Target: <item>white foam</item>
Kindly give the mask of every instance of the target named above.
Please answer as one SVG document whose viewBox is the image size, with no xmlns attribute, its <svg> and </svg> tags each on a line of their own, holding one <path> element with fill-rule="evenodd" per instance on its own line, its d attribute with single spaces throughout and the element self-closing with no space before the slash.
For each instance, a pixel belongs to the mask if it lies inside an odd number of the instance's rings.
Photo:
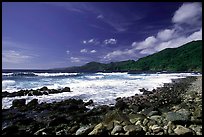
<svg viewBox="0 0 204 137">
<path fill-rule="evenodd" d="M 11 89 L 12 87 L 11 86 L 15 85 L 15 81 L 13 80 L 3 80 L 2 83 L 2 89 Z"/>
<path fill-rule="evenodd" d="M 2 76 L 9 76 L 13 75 L 13 73 L 2 73 Z"/>
<path fill-rule="evenodd" d="M 57 79 L 49 78 L 51 79 L 43 79 L 32 85 L 37 85 L 36 87 L 42 86 L 49 83 L 49 85 L 45 85 L 50 89 L 54 89 L 66 87 L 70 87 L 72 92 L 66 92 L 57 94 L 53 94 L 40 96 L 28 96 L 9 98 L 2 98 L 3 108 L 7 107 L 7 108 L 11 106 L 12 100 L 18 98 L 24 98 L 28 101 L 34 98 L 38 98 L 39 102 L 48 102 L 50 103 L 54 101 L 59 101 L 70 98 L 80 98 L 86 101 L 92 99 L 95 103 L 100 105 L 103 104 L 109 105 L 114 104 L 117 97 L 125 97 L 132 96 L 136 94 L 143 94 L 138 89 L 144 88 L 148 90 L 156 89 L 157 87 L 161 87 L 165 83 L 171 83 L 173 79 L 184 78 L 187 76 L 197 76 L 197 74 L 185 73 L 162 74 L 136 74 L 118 73 L 114 74 L 114 73 L 98 73 L 94 74 L 87 74 L 82 77 Z"/>
<path fill-rule="evenodd" d="M 71 76 L 80 74 L 78 73 L 63 73 L 59 72 L 61 73 L 34 73 L 35 75 L 40 76 L 48 77 L 49 76 Z"/>
</svg>

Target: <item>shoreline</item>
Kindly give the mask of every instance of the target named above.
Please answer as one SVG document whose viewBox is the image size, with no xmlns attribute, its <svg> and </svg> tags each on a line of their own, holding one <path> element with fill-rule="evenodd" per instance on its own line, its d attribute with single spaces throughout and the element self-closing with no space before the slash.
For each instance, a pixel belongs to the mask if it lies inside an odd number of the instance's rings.
<svg viewBox="0 0 204 137">
<path fill-rule="evenodd" d="M 177 80 L 172 83 L 166 84 L 162 87 L 160 87 L 153 91 L 144 92 L 144 95 L 137 95 L 129 97 L 117 98 L 115 106 L 111 107 L 106 105 L 98 106 L 92 109 L 87 109 L 86 106 L 94 103 L 90 100 L 89 102 L 83 102 L 83 100 L 68 99 L 64 101 L 51 103 L 44 103 L 38 104 L 37 100 L 33 100 L 26 105 L 21 105 L 25 103 L 22 101 L 13 103 L 13 107 L 9 109 L 2 109 L 3 120 L 2 123 L 2 130 L 4 135 L 11 134 L 42 135 L 46 134 L 49 135 L 121 135 L 133 135 L 142 134 L 147 135 L 162 134 L 167 135 L 176 134 L 203 134 L 201 132 L 193 130 L 192 128 L 197 128 L 201 125 L 202 130 L 202 112 L 196 111 L 198 114 L 189 114 L 192 110 L 185 110 L 188 109 L 183 102 L 184 97 L 180 96 L 185 94 L 188 89 L 187 87 L 191 85 L 191 83 L 195 82 L 198 77 L 189 77 Z M 172 107 L 179 106 L 178 103 L 183 105 L 180 109 L 171 112 Z M 172 119 L 172 115 L 177 117 L 177 119 Z M 186 128 L 185 124 L 191 124 Z M 201 116 L 197 117 L 197 116 L 201 112 Z M 180 129 L 185 130 L 180 133 Z M 189 128 L 191 125 L 195 125 L 193 127 Z M 192 115 L 194 119 L 192 120 Z M 202 97 L 201 102 L 202 104 Z"/>
</svg>

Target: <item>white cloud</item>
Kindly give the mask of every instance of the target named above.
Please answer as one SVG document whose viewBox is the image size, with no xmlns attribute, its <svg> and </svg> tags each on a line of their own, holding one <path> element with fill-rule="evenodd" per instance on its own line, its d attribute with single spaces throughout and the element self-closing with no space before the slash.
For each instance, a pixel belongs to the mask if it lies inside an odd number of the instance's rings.
<svg viewBox="0 0 204 137">
<path fill-rule="evenodd" d="M 87 49 L 81 49 L 80 52 L 83 53 L 87 53 L 88 52 Z"/>
<path fill-rule="evenodd" d="M 185 44 L 192 41 L 197 40 L 202 40 L 202 27 L 199 31 L 195 32 L 188 36 L 181 36 L 177 38 L 175 38 L 167 42 L 163 42 L 159 43 L 157 46 L 156 45 L 154 49 L 157 51 L 160 51 L 166 48 L 176 48 Z"/>
<path fill-rule="evenodd" d="M 134 48 L 138 50 L 143 49 L 153 47 L 154 45 L 157 41 L 157 39 L 153 36 L 151 36 L 147 38 L 143 41 L 138 43 L 137 42 L 133 42 L 132 45 L 132 46 L 136 47 Z"/>
<path fill-rule="evenodd" d="M 110 52 L 103 57 L 103 59 L 107 61 L 114 60 L 121 60 L 130 59 L 130 57 L 136 57 L 136 54 L 134 52 L 136 51 L 134 49 L 130 49 L 130 50 L 126 49 L 126 50 L 121 51 L 123 50 L 118 50 Z"/>
<path fill-rule="evenodd" d="M 175 13 L 172 19 L 172 22 L 175 23 L 182 23 L 193 24 L 198 21 L 198 20 L 202 15 L 202 7 L 201 3 L 193 2 L 195 3 L 184 3 Z"/>
<path fill-rule="evenodd" d="M 68 54 L 71 52 L 68 50 L 65 52 Z"/>
<path fill-rule="evenodd" d="M 105 17 L 101 14 L 97 16 L 97 19 L 103 19 Z"/>
<path fill-rule="evenodd" d="M 152 54 L 156 51 L 152 49 L 144 49 L 138 53 L 143 54 L 148 54 L 146 55 L 151 54 Z"/>
<path fill-rule="evenodd" d="M 107 45 L 108 44 L 112 44 L 112 45 L 117 43 L 117 40 L 113 38 L 108 39 L 104 40 L 104 44 Z"/>
<path fill-rule="evenodd" d="M 90 53 L 96 53 L 98 51 L 94 50 L 91 50 Z"/>
<path fill-rule="evenodd" d="M 97 45 L 101 43 L 96 39 L 93 38 L 89 40 L 83 40 L 83 44 L 88 44 Z"/>
<path fill-rule="evenodd" d="M 80 62 L 82 60 L 78 59 L 80 58 L 74 57 L 69 58 L 71 59 L 71 62 L 76 63 Z"/>
<path fill-rule="evenodd" d="M 33 57 L 31 56 L 25 55 L 19 52 L 12 50 L 5 50 L 7 51 L 3 51 L 2 54 L 2 62 L 7 63 L 15 63 L 13 64 L 23 63 L 27 61 Z"/>
<path fill-rule="evenodd" d="M 91 39 L 87 42 L 89 43 L 93 43 L 94 41 L 94 39 Z"/>
<path fill-rule="evenodd" d="M 163 30 L 159 32 L 158 31 L 157 38 L 158 38 L 163 41 L 165 41 L 169 40 L 174 37 L 176 36 L 175 31 L 174 29 L 166 29 L 164 30 Z"/>
</svg>

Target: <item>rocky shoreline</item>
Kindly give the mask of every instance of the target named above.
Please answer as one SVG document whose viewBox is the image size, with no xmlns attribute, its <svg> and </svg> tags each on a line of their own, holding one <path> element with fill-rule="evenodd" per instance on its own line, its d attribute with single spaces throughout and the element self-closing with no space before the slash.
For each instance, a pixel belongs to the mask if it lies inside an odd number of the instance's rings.
<svg viewBox="0 0 204 137">
<path fill-rule="evenodd" d="M 25 104 L 25 99 L 14 100 L 10 109 L 2 109 L 2 135 L 202 135 L 202 77 L 188 77 L 184 79 L 176 79 L 173 83 L 167 84 L 152 91 L 146 91 L 145 89 L 141 89 L 144 95 L 139 95 L 123 98 L 117 98 L 115 106 L 111 107 L 106 105 L 98 106 L 88 110 L 87 106 L 92 105 L 93 101 L 84 102 L 83 100 L 70 99 L 59 102 L 47 103 L 41 103 L 39 104 L 37 99 L 34 99 L 27 104 Z M 41 91 L 45 90 L 38 90 Z"/>
</svg>

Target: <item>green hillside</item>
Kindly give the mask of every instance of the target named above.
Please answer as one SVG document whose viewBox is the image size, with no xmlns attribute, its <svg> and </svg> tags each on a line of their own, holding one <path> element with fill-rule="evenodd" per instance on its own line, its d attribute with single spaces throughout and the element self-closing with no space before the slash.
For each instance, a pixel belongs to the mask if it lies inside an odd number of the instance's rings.
<svg viewBox="0 0 204 137">
<path fill-rule="evenodd" d="M 168 48 L 161 51 L 145 57 L 141 58 L 140 59 L 136 61 L 132 60 L 123 61 L 119 62 L 112 62 L 108 64 L 104 64 L 96 62 L 91 62 L 79 67 L 76 67 L 64 68 L 64 70 L 72 72 L 98 72 L 100 71 L 105 72 L 126 71 L 191 71 L 202 72 L 202 40 L 198 40 L 200 41 L 193 41 L 183 45 L 177 48 Z"/>
<path fill-rule="evenodd" d="M 138 60 L 133 66 L 133 68 L 137 70 L 141 70 L 166 71 L 202 71 L 202 41 L 194 41 L 177 48 L 171 48 L 165 49 L 159 52 L 145 57 Z"/>
</svg>

